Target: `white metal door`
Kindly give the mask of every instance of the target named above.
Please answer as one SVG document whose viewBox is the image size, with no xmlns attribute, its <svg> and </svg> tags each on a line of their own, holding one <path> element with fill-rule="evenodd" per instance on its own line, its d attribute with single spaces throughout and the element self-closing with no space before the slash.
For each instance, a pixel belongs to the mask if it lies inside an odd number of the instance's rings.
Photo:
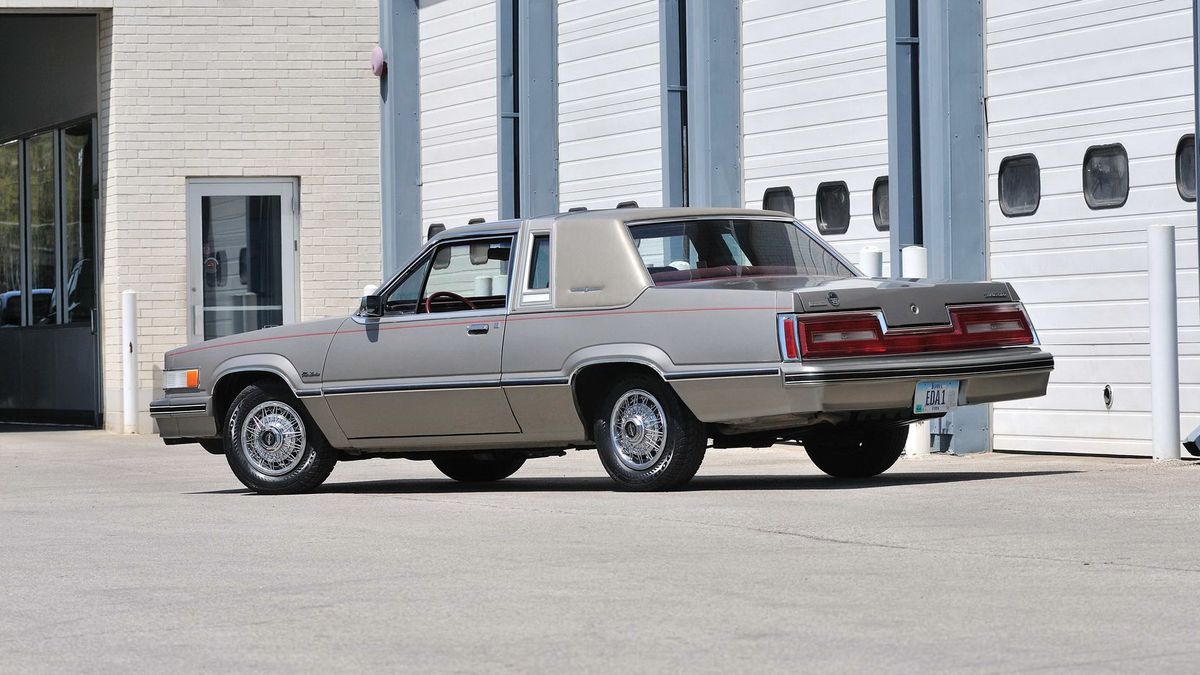
<svg viewBox="0 0 1200 675">
<path fill-rule="evenodd" d="M 298 192 L 295 179 L 285 178 L 238 178 L 234 179 L 192 179 L 187 183 L 187 253 L 189 321 L 189 342 L 196 342 L 296 321 L 297 279 L 296 273 Z"/>
</svg>

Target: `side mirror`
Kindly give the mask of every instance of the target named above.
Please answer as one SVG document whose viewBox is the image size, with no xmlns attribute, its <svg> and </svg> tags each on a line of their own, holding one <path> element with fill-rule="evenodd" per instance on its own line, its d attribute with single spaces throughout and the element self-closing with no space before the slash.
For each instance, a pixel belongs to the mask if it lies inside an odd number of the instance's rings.
<svg viewBox="0 0 1200 675">
<path fill-rule="evenodd" d="M 368 295 L 361 298 L 359 311 L 359 315 L 367 317 L 380 317 L 384 315 L 383 301 L 382 297 L 378 295 Z"/>
</svg>

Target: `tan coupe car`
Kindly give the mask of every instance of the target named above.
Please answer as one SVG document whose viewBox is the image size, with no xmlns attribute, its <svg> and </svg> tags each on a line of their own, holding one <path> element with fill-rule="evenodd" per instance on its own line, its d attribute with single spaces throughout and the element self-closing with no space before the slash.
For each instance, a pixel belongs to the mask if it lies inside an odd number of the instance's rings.
<svg viewBox="0 0 1200 675">
<path fill-rule="evenodd" d="M 800 440 L 817 466 L 834 477 L 867 477 L 886 471 L 901 454 L 909 422 L 943 415 L 956 406 L 1044 395 L 1053 357 L 1039 349 L 1034 329 L 1011 286 L 1000 282 L 934 283 L 867 278 L 792 217 L 763 210 L 635 209 L 584 212 L 450 229 L 431 239 L 413 261 L 363 302 L 354 315 L 256 331 L 174 349 L 165 357 L 164 396 L 150 407 L 167 444 L 198 442 L 212 453 L 224 454 L 238 479 L 260 493 L 308 491 L 325 481 L 337 461 L 384 457 L 432 460 L 444 474 L 462 481 L 494 481 L 513 474 L 528 458 L 563 454 L 567 449 L 596 447 L 607 473 L 624 489 L 655 490 L 681 487 L 697 472 L 707 447 L 765 446 L 781 440 Z"/>
</svg>

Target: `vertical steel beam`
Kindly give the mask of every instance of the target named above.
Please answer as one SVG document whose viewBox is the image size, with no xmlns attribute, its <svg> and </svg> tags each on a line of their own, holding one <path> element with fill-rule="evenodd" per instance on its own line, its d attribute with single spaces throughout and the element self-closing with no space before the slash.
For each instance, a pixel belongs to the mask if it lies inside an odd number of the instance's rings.
<svg viewBox="0 0 1200 675">
<path fill-rule="evenodd" d="M 929 278 L 936 280 L 981 280 L 987 278 L 986 237 L 986 176 L 984 88 L 984 14 L 981 0 L 889 0 L 888 27 L 889 135 L 889 163 L 893 261 L 901 260 L 900 250 L 913 243 L 927 248 Z M 987 406 L 972 406 L 960 409 L 931 425 L 939 449 L 962 453 L 988 450 L 990 443 L 990 415 Z M 892 276 L 910 276 L 893 262 Z"/>
<path fill-rule="evenodd" d="M 521 183 L 520 143 L 519 139 L 520 121 L 519 94 L 519 32 L 517 0 L 497 0 L 497 37 L 498 57 L 497 61 L 498 111 L 498 131 L 499 135 L 498 168 L 499 217 L 503 219 L 517 218 L 521 213 L 520 197 Z"/>
<path fill-rule="evenodd" d="M 519 216 L 532 217 L 556 213 L 559 208 L 558 166 L 557 35 L 557 3 L 546 0 L 518 0 L 516 17 L 518 54 L 516 61 L 518 75 L 517 108 L 519 112 Z"/>
<path fill-rule="evenodd" d="M 980 0 L 927 0 L 921 3 L 922 58 L 920 65 L 920 136 L 922 144 L 921 184 L 927 188 L 922 200 L 923 239 L 929 252 L 930 279 L 975 281 L 987 279 L 986 236 L 987 173 L 984 140 L 985 115 L 984 111 L 983 8 Z"/>
<path fill-rule="evenodd" d="M 660 0 L 659 6 L 661 94 L 662 166 L 663 206 L 688 206 L 687 181 L 687 77 L 686 0 Z"/>
<path fill-rule="evenodd" d="M 688 198 L 690 206 L 743 207 L 741 160 L 741 108 L 740 9 L 738 0 L 706 0 L 687 5 L 685 35 L 687 54 L 687 101 Z"/>
<path fill-rule="evenodd" d="M 382 219 L 382 270 L 385 277 L 393 273 L 414 254 L 421 244 L 420 134 L 419 81 L 419 42 L 417 0 L 380 0 L 380 43 L 387 61 L 387 70 L 380 79 L 381 116 L 380 162 Z"/>
<path fill-rule="evenodd" d="M 922 236 L 929 253 L 929 278 L 936 280 L 977 281 L 987 279 L 986 232 L 987 177 L 984 132 L 985 125 L 984 12 L 982 0 L 925 0 L 920 3 L 919 19 L 922 42 L 919 78 L 922 201 Z M 939 448 L 961 454 L 990 450 L 990 410 L 986 404 L 961 408 L 934 423 L 931 428 Z"/>
<path fill-rule="evenodd" d="M 901 273 L 897 262 L 901 260 L 901 251 L 904 247 L 923 244 L 921 212 L 920 100 L 918 90 L 919 75 L 918 0 L 887 0 L 886 30 L 887 34 L 888 127 L 889 147 L 889 206 L 891 261 L 891 276 L 897 279 Z"/>
</svg>

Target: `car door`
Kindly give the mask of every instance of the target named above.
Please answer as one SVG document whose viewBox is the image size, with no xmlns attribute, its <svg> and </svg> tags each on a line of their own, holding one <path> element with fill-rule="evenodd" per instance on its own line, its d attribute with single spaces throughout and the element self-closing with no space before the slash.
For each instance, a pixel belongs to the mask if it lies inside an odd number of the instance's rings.
<svg viewBox="0 0 1200 675">
<path fill-rule="evenodd" d="M 521 431 L 500 385 L 501 354 L 508 296 L 512 235 L 446 241 L 437 246 L 382 292 L 385 314 L 381 317 L 356 316 L 346 322 L 333 339 L 324 368 L 323 387 L 326 398 L 344 433 L 349 439 L 513 433 Z"/>
</svg>

